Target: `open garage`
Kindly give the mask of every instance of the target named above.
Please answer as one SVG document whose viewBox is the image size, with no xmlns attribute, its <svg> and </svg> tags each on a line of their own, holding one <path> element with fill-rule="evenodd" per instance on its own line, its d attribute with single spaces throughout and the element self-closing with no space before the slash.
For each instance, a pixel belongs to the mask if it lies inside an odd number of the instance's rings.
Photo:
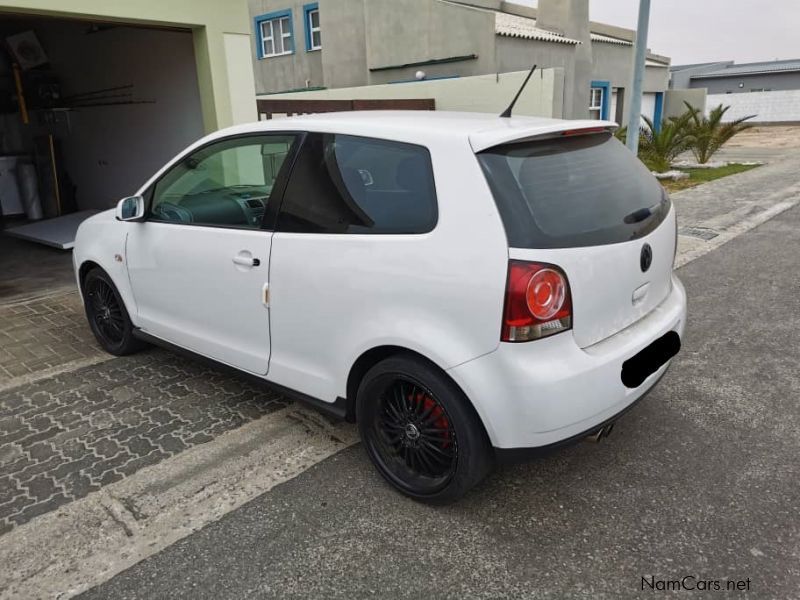
<svg viewBox="0 0 800 600">
<path fill-rule="evenodd" d="M 0 302 L 17 300 L 74 284 L 69 249 L 79 222 L 95 212 L 113 207 L 120 198 L 134 193 L 143 182 L 169 158 L 202 135 L 217 128 L 256 118 L 246 14 L 225 16 L 219 2 L 170 2 L 168 8 L 145 2 L 129 17 L 122 3 L 52 2 L 54 10 L 42 10 L 48 2 L 20 2 L 18 9 L 5 3 L 0 12 L 0 277 Z M 101 6 L 105 14 L 86 14 L 85 5 Z"/>
</svg>

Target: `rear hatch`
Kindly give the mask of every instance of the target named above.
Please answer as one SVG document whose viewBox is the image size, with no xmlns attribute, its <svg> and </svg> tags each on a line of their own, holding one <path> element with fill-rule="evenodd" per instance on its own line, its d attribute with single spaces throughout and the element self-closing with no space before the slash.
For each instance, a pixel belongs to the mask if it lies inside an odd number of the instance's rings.
<svg viewBox="0 0 800 600">
<path fill-rule="evenodd" d="M 675 214 L 668 197 L 660 184 L 636 157 L 607 131 L 594 129 L 591 133 L 572 130 L 543 139 L 506 143 L 479 152 L 478 157 L 493 194 L 507 233 L 510 258 L 551 263 L 561 267 L 567 276 L 572 296 L 574 340 L 581 347 L 590 346 L 618 332 L 646 315 L 662 302 L 670 291 L 676 240 Z"/>
</svg>

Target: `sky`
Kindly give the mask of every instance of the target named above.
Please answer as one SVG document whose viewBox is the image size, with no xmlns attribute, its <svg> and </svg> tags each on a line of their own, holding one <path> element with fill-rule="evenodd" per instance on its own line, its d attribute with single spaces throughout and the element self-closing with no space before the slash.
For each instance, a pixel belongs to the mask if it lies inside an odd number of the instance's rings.
<svg viewBox="0 0 800 600">
<path fill-rule="evenodd" d="M 651 8 L 648 46 L 652 52 L 672 57 L 672 65 L 723 60 L 733 60 L 739 63 L 748 62 L 800 58 L 800 0 L 651 0 Z M 591 20 L 636 29 L 639 0 L 589 0 Z M 536 0 L 512 0 L 520 4 L 536 6 Z"/>
</svg>

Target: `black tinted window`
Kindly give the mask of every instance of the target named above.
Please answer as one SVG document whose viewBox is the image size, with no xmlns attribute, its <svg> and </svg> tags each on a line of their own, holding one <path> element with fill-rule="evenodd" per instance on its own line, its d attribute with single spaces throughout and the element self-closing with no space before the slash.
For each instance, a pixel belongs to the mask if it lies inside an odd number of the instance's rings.
<svg viewBox="0 0 800 600">
<path fill-rule="evenodd" d="M 504 223 L 509 243 L 512 247 L 531 248 L 550 248 L 599 245 L 628 241 L 646 235 L 661 223 L 669 211 L 669 200 L 659 183 L 636 157 L 610 134 L 595 134 L 505 145 L 482 152 L 479 157 Z"/>
<path fill-rule="evenodd" d="M 309 134 L 292 172 L 278 219 L 277 230 L 295 232 L 374 234 L 424 233 L 433 229 L 437 219 L 436 197 L 430 157 L 427 149 L 415 145 L 337 134 Z"/>
</svg>

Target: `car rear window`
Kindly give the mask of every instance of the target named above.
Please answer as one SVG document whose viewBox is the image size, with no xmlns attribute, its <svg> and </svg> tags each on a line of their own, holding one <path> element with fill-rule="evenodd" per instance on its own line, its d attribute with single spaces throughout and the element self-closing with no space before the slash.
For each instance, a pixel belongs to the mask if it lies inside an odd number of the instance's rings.
<svg viewBox="0 0 800 600">
<path fill-rule="evenodd" d="M 436 193 L 430 155 L 425 147 L 410 144 L 348 135 L 310 133 L 300 152 L 285 193 L 277 224 L 277 231 L 309 233 L 383 234 L 409 234 L 426 233 L 434 229 L 438 216 Z"/>
<path fill-rule="evenodd" d="M 635 156 L 609 133 L 565 137 L 503 145 L 482 152 L 478 156 L 504 223 L 510 247 L 523 248 L 556 248 L 601 245 L 633 240 L 648 234 L 660 224 L 669 212 L 669 200 L 661 185 Z"/>
</svg>

